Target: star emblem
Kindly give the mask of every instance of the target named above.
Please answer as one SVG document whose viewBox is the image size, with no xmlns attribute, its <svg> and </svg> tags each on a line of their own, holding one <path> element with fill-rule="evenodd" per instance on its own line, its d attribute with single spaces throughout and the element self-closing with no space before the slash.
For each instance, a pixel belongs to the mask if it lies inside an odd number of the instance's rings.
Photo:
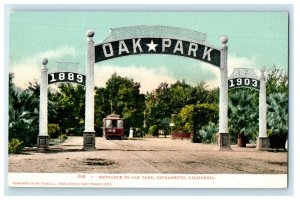
<svg viewBox="0 0 300 200">
<path fill-rule="evenodd" d="M 156 46 L 159 44 L 154 44 L 153 41 L 152 39 L 150 44 L 145 44 L 149 47 L 148 51 L 149 53 L 152 49 L 155 53 L 156 51 Z"/>
</svg>

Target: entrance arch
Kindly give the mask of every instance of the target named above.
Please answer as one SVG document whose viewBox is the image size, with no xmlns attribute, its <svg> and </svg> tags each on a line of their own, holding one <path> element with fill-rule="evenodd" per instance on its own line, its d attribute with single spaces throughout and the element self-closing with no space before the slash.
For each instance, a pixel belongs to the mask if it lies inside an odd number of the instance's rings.
<svg viewBox="0 0 300 200">
<path fill-rule="evenodd" d="M 268 149 L 270 145 L 270 141 L 267 135 L 267 112 L 266 93 L 265 74 L 264 76 L 265 70 L 266 69 L 262 69 L 260 77 L 259 77 L 255 74 L 254 69 L 244 68 L 235 68 L 233 72 L 230 76 L 228 80 L 228 89 L 239 88 L 248 87 L 259 91 L 259 134 L 257 138 L 256 146 L 256 150 L 266 150 Z"/>
<path fill-rule="evenodd" d="M 40 107 L 39 116 L 39 132 L 37 140 L 38 150 L 43 151 L 48 148 L 49 144 L 48 125 L 48 91 L 48 85 L 61 82 L 68 82 L 75 83 L 83 85 L 85 85 L 85 79 L 86 79 L 85 75 L 73 72 L 60 72 L 50 73 L 49 75 L 47 67 L 48 59 L 44 58 L 42 62 L 41 72 L 40 93 L 40 104 L 39 109 Z"/>
<path fill-rule="evenodd" d="M 219 137 L 218 142 L 220 150 L 230 150 L 230 139 L 228 131 L 228 85 L 227 62 L 228 40 L 227 36 L 220 36 L 221 47 L 217 48 L 210 44 L 206 39 L 206 34 L 199 32 L 181 28 L 162 26 L 135 26 L 133 27 L 127 27 L 111 29 L 108 37 L 101 44 L 94 44 L 93 37 L 95 33 L 91 30 L 87 30 L 86 73 L 85 119 L 85 129 L 83 134 L 84 138 L 83 147 L 84 150 L 95 150 L 94 111 L 94 64 L 106 60 L 118 57 L 141 54 L 167 54 L 187 57 L 207 63 L 220 68 L 219 95 Z M 48 63 L 43 61 L 43 67 L 41 69 L 41 92 L 40 115 L 40 133 L 38 137 L 38 146 L 41 148 L 48 146 L 47 137 L 47 108 L 47 84 L 47 70 L 46 65 Z M 44 146 L 40 141 L 46 141 Z"/>
<path fill-rule="evenodd" d="M 101 44 L 94 44 L 93 37 L 95 33 L 91 30 L 87 30 L 86 77 L 86 102 L 85 125 L 83 149 L 88 150 L 95 149 L 94 139 L 95 141 L 94 120 L 94 63 L 117 57 L 147 53 L 148 54 L 168 54 L 193 58 L 210 64 L 220 68 L 220 79 L 219 84 L 220 92 L 219 115 L 219 146 L 220 150 L 226 149 L 230 149 L 230 139 L 228 131 L 228 85 L 227 62 L 227 45 L 228 39 L 225 35 L 220 38 L 221 45 L 220 49 L 214 47 L 206 41 L 206 34 L 203 33 L 180 28 L 158 26 L 136 26 L 132 27 L 128 27 L 113 29 L 110 30 L 110 34 Z"/>
</svg>

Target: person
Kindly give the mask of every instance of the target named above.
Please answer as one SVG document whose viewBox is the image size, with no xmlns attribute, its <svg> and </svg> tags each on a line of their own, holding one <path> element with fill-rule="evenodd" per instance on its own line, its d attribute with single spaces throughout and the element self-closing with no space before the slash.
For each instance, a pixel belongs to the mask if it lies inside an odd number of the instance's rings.
<svg viewBox="0 0 300 200">
<path fill-rule="evenodd" d="M 129 133 L 129 138 L 133 138 L 133 132 L 134 132 L 132 127 L 131 126 Z"/>
</svg>

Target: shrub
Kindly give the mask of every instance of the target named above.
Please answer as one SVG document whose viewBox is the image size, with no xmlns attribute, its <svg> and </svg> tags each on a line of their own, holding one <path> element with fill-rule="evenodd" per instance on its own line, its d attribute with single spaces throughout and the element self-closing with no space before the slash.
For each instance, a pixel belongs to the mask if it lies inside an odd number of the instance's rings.
<svg viewBox="0 0 300 200">
<path fill-rule="evenodd" d="M 60 141 L 62 142 L 66 140 L 68 138 L 66 134 L 63 134 L 59 136 Z"/>
<path fill-rule="evenodd" d="M 143 132 L 141 131 L 144 131 L 140 128 L 134 128 L 133 136 L 136 137 L 143 137 Z"/>
<path fill-rule="evenodd" d="M 154 136 L 158 136 L 158 126 L 156 125 L 152 125 L 149 129 L 149 133 Z"/>
<path fill-rule="evenodd" d="M 285 136 L 287 135 L 281 134 L 283 135 L 271 133 L 269 136 L 270 142 L 270 148 L 283 149 L 285 149 L 285 145 L 287 137 Z"/>
<path fill-rule="evenodd" d="M 12 138 L 10 142 L 9 143 L 8 147 L 9 153 L 11 153 L 18 154 L 22 152 L 23 147 L 22 143 L 23 145 L 23 141 L 20 141 L 20 140 L 16 138 Z"/>
<path fill-rule="evenodd" d="M 200 132 L 195 132 L 197 133 L 193 135 L 192 142 L 195 143 L 202 143 L 203 139 L 202 132 L 201 134 L 202 130 L 198 131 Z"/>
<path fill-rule="evenodd" d="M 58 138 L 60 134 L 60 128 L 58 124 L 48 124 L 48 133 L 50 137 L 50 138 L 55 139 L 53 138 Z"/>
<path fill-rule="evenodd" d="M 199 133 L 201 136 L 203 140 L 202 142 L 205 143 L 211 143 L 215 142 L 215 135 L 218 131 L 218 125 L 211 122 L 206 126 L 202 127 L 202 128 L 199 132 Z"/>
<path fill-rule="evenodd" d="M 84 128 L 85 127 L 80 126 L 82 127 L 72 128 L 68 128 L 66 132 L 67 132 L 67 135 L 74 136 L 83 136 Z"/>
</svg>

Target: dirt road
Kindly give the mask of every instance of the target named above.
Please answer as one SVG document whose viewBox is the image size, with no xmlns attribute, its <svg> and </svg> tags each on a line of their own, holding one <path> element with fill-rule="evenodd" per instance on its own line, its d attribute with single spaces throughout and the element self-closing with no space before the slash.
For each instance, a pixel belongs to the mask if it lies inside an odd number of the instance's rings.
<svg viewBox="0 0 300 200">
<path fill-rule="evenodd" d="M 8 158 L 9 172 L 44 172 L 67 173 L 81 172 L 90 173 L 164 173 L 197 174 L 286 174 L 288 152 L 267 152 L 255 151 L 254 147 L 240 148 L 232 145 L 232 151 L 216 151 L 216 144 L 194 144 L 187 140 L 172 140 L 169 138 L 143 138 L 131 140 L 107 140 L 103 138 L 96 137 L 96 151 L 82 151 L 83 137 L 69 137 L 65 142 L 59 145 L 50 146 L 50 152 L 44 153 L 38 153 L 34 151 L 25 151 L 24 154 L 16 155 L 11 154 Z"/>
</svg>

